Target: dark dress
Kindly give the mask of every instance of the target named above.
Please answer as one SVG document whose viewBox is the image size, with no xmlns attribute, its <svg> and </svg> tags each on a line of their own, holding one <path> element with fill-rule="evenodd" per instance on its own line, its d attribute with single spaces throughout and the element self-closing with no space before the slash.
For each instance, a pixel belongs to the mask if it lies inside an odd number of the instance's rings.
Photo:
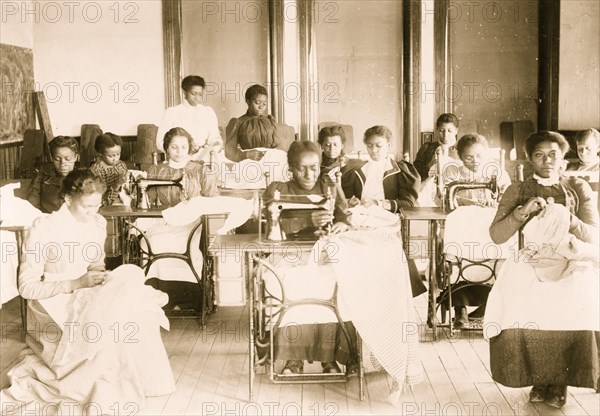
<svg viewBox="0 0 600 416">
<path fill-rule="evenodd" d="M 178 169 L 170 167 L 167 163 L 149 167 L 148 177 L 152 178 L 173 180 L 181 178 L 184 173 L 183 189 L 177 186 L 170 186 L 150 187 L 147 192 L 148 198 L 151 203 L 159 202 L 162 209 L 174 206 L 184 200 L 199 196 L 211 197 L 218 195 L 215 178 L 206 174 L 205 164 L 201 161 L 189 161 L 184 168 Z M 169 294 L 169 302 L 165 307 L 168 311 L 178 305 L 182 310 L 191 309 L 198 309 L 202 293 L 199 284 L 185 281 L 175 281 L 169 280 L 169 276 L 157 276 L 153 274 L 151 269 L 147 284 Z M 168 238 L 168 235 L 161 234 L 162 238 Z M 178 230 L 182 227 L 174 227 Z M 181 265 L 186 264 L 180 261 Z"/>
<path fill-rule="evenodd" d="M 62 184 L 64 179 L 56 170 L 52 162 L 47 162 L 42 165 L 36 176 L 31 183 L 27 193 L 27 200 L 35 207 L 39 209 L 44 213 L 51 213 L 56 211 L 62 206 L 64 199 L 61 193 Z"/>
<path fill-rule="evenodd" d="M 260 115 L 256 116 L 247 113 L 236 119 L 235 118 L 230 121 L 226 129 L 225 157 L 235 162 L 239 162 L 245 159 L 243 150 L 247 150 L 257 148 L 275 148 L 282 149 L 282 143 L 279 130 L 279 125 L 271 115 L 265 116 Z"/>
<path fill-rule="evenodd" d="M 441 144 L 437 141 L 433 142 L 428 142 L 424 143 L 418 151 L 414 161 L 414 166 L 419 174 L 423 181 L 427 179 L 429 175 L 429 171 L 435 162 L 435 154 L 437 149 Z"/>
<path fill-rule="evenodd" d="M 288 326 L 283 330 L 275 331 L 275 353 L 276 359 L 289 360 L 302 360 L 328 362 L 336 361 L 342 364 L 348 364 L 352 359 L 351 350 L 340 324 L 332 323 L 295 324 Z M 269 185 L 264 194 L 264 200 L 268 201 L 272 199 L 275 191 L 279 191 L 283 197 L 287 195 L 301 196 L 306 195 L 325 195 L 330 188 L 335 198 L 335 207 L 334 212 L 335 222 L 348 222 L 347 204 L 340 188 L 321 178 L 312 190 L 306 191 L 299 187 L 294 181 L 286 182 L 275 182 Z M 282 217 L 282 228 L 289 234 L 312 234 L 316 229 L 311 223 L 308 215 L 302 216 L 296 212 L 294 216 L 286 218 Z M 356 340 L 354 328 L 350 322 L 344 323 L 349 331 L 352 341 L 354 345 Z"/>
<path fill-rule="evenodd" d="M 492 376 L 495 381 L 510 387 L 521 387 L 544 384 L 577 386 L 598 389 L 600 380 L 600 333 L 595 324 L 588 324 L 575 317 L 582 311 L 590 319 L 585 310 L 597 308 L 598 293 L 586 293 L 587 285 L 597 285 L 598 271 L 596 262 L 595 272 L 590 275 L 579 273 L 565 277 L 555 276 L 556 282 L 546 283 L 533 273 L 534 268 L 525 261 L 510 256 L 502 268 L 489 298 L 485 319 L 489 331 L 484 332 L 490 339 L 490 359 Z M 518 205 L 524 205 L 531 197 L 553 198 L 556 203 L 566 206 L 571 213 L 569 233 L 584 242 L 598 244 L 598 215 L 589 185 L 583 179 L 562 177 L 557 185 L 547 186 L 542 185 L 532 178 L 510 185 L 500 202 L 496 216 L 490 228 L 491 238 L 498 243 L 502 243 L 517 232 L 525 223 L 514 216 L 513 211 Z M 559 316 L 561 320 L 545 322 L 547 316 Z M 543 260 L 538 260 L 534 267 L 544 267 Z M 514 319 L 530 323 L 525 327 Z M 568 295 L 580 292 L 575 299 Z M 516 317 L 514 310 L 522 315 Z"/>
</svg>

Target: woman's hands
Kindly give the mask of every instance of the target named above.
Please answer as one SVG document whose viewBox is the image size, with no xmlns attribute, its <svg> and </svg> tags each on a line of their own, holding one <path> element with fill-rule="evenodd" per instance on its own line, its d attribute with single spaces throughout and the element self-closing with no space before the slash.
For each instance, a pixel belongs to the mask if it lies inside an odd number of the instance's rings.
<svg viewBox="0 0 600 416">
<path fill-rule="evenodd" d="M 526 216 L 539 212 L 546 207 L 547 203 L 542 197 L 532 197 L 521 207 L 517 207 L 518 213 L 519 215 Z"/>
<path fill-rule="evenodd" d="M 255 149 L 252 149 L 245 152 L 246 158 L 249 159 L 256 161 L 260 161 L 263 157 L 265 153 L 265 152 L 260 151 Z"/>
<path fill-rule="evenodd" d="M 320 209 L 311 211 L 311 221 L 314 227 L 322 227 L 329 223 L 333 222 L 334 218 L 333 214 L 325 210 Z"/>
<path fill-rule="evenodd" d="M 323 227 L 330 223 L 334 222 L 334 217 L 329 211 L 321 210 L 316 210 L 311 213 L 311 219 L 313 226 L 318 227 Z M 346 231 L 349 229 L 349 225 L 345 223 L 341 222 L 335 222 L 331 227 L 328 234 L 338 234 Z"/>
<path fill-rule="evenodd" d="M 104 284 L 106 280 L 106 271 L 91 270 L 79 278 L 73 281 L 72 286 L 73 290 L 81 289 L 86 288 L 92 287 Z"/>
</svg>

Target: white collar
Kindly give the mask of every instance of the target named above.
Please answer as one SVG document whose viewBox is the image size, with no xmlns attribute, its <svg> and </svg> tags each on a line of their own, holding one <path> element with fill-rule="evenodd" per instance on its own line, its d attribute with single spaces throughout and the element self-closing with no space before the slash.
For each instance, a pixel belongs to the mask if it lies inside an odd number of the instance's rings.
<svg viewBox="0 0 600 416">
<path fill-rule="evenodd" d="M 174 169 L 183 169 L 191 159 L 189 158 L 187 158 L 180 162 L 176 162 L 172 160 L 169 160 L 168 163 L 169 167 L 173 168 Z"/>
<path fill-rule="evenodd" d="M 538 175 L 534 173 L 533 177 L 540 185 L 547 186 L 552 186 L 558 184 L 560 180 L 560 175 L 557 173 L 552 174 L 549 178 L 543 178 Z"/>
</svg>

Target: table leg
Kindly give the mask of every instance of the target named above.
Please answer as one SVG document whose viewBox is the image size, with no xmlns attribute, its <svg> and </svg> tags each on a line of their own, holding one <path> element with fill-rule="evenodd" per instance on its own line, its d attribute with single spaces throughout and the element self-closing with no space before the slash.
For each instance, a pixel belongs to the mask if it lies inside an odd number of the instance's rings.
<svg viewBox="0 0 600 416">
<path fill-rule="evenodd" d="M 434 220 L 430 220 L 429 223 L 428 244 L 430 252 L 430 262 L 429 285 L 429 298 L 428 319 L 431 323 L 433 331 L 433 340 L 437 342 L 437 314 L 436 316 L 437 308 L 436 300 L 437 290 L 437 246 L 436 248 L 437 240 L 437 222 Z"/>
<path fill-rule="evenodd" d="M 254 352 L 255 354 L 254 319 L 254 277 L 252 272 L 253 266 L 253 256 L 251 252 L 247 251 L 244 254 L 244 271 L 247 290 L 247 303 L 249 318 L 249 402 L 252 402 L 253 398 L 253 386 L 255 371 L 255 359 Z"/>
<path fill-rule="evenodd" d="M 16 280 L 18 289 L 20 285 L 19 282 L 19 278 L 21 266 L 23 252 L 24 230 L 19 230 L 15 232 L 15 238 L 17 246 L 17 267 L 16 272 L 17 278 Z M 20 296 L 20 308 L 22 325 L 21 332 L 21 336 L 23 342 L 27 332 L 27 300 Z"/>
</svg>

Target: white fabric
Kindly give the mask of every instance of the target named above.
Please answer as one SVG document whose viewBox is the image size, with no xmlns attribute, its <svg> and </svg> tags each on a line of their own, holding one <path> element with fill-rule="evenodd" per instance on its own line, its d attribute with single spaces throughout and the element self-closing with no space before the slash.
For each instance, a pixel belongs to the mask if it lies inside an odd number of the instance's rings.
<svg viewBox="0 0 600 416">
<path fill-rule="evenodd" d="M 568 234 L 570 214 L 564 206 L 557 204 L 549 204 L 543 212 L 529 222 L 524 231 L 526 246 L 518 255 L 509 257 L 501 269 L 497 280 L 489 296 L 486 309 L 484 335 L 488 338 L 498 335 L 501 330 L 515 328 L 524 328 L 544 330 L 581 330 L 600 331 L 600 313 L 598 267 L 599 247 L 583 242 Z"/>
<path fill-rule="evenodd" d="M 231 230 L 244 224 L 252 215 L 254 211 L 254 201 L 241 198 L 220 196 L 214 197 L 206 197 L 198 196 L 182 202 L 173 207 L 162 210 L 163 219 L 154 219 L 142 218 L 137 220 L 136 224 L 145 234 L 149 241 L 154 254 L 169 252 L 184 253 L 190 233 L 202 215 L 229 213 L 228 217 L 222 227 L 218 230 L 216 234 L 225 234 Z M 197 279 L 188 265 L 181 260 L 172 258 L 166 258 L 153 261 L 147 273 L 147 277 L 156 277 L 162 280 L 198 283 Z M 201 277 L 203 261 L 203 255 L 199 248 L 200 244 L 200 233 L 196 230 L 191 243 L 191 259 L 197 274 Z M 147 249 L 146 239 L 141 239 L 142 249 Z"/>
<path fill-rule="evenodd" d="M 269 172 L 269 183 L 274 182 L 285 182 L 289 180 L 288 174 L 287 153 L 279 149 L 258 149 L 266 152 L 260 161 L 256 161 L 249 159 L 245 159 L 237 163 L 222 161 L 215 166 L 216 171 L 224 188 L 235 189 L 259 189 L 266 188 L 266 180 L 265 173 Z"/>
<path fill-rule="evenodd" d="M 376 228 L 395 225 L 399 223 L 399 215 L 392 213 L 377 205 L 372 205 L 368 208 L 363 205 L 359 205 L 349 209 L 352 215 L 350 217 L 352 225 L 356 228 Z"/>
<path fill-rule="evenodd" d="M 203 160 L 208 161 L 209 157 L 208 153 L 211 149 L 218 151 L 223 144 L 218 127 L 218 120 L 216 114 L 212 108 L 201 104 L 192 107 L 184 98 L 182 104 L 172 107 L 166 109 L 158 130 L 156 140 L 156 144 L 159 151 L 164 151 L 163 143 L 165 134 L 172 128 L 177 127 L 184 128 L 192 137 L 196 147 L 207 145 L 208 147 L 201 149 L 194 158 L 197 160 Z"/>
<path fill-rule="evenodd" d="M 127 319 L 134 313 L 143 312 L 156 315 L 159 325 L 169 331 L 169 322 L 161 307 L 168 303 L 168 295 L 145 285 L 146 278 L 142 269 L 134 265 L 123 265 L 112 271 L 108 272 L 105 285 L 73 291 L 65 316 L 66 330 L 65 325 L 61 325 L 63 332 L 52 365 L 63 365 L 77 359 L 93 359 L 98 352 L 113 343 L 116 334 L 115 323 L 123 330 L 128 323 Z M 90 342 L 85 339 L 89 337 L 84 328 L 94 326 L 100 336 L 98 342 Z"/>
<path fill-rule="evenodd" d="M 402 386 L 419 383 L 423 377 L 423 371 L 418 355 L 418 325 L 415 319 L 408 269 L 397 227 L 387 227 L 369 231 L 353 231 L 327 237 L 318 241 L 310 252 L 299 253 L 295 251 L 275 260 L 275 267 L 288 298 L 293 299 L 311 298 L 324 299 L 330 298 L 337 282 L 338 288 L 338 308 L 342 321 L 351 320 L 365 343 L 376 359 L 393 378 L 394 383 L 389 399 L 393 404 L 397 402 Z M 282 325 L 338 322 L 331 310 L 317 305 L 303 305 L 289 310 L 282 318 Z M 281 287 L 271 272 L 264 272 L 265 289 L 273 296 L 281 298 Z"/>
<path fill-rule="evenodd" d="M 190 224 L 196 221 L 203 215 L 229 213 L 227 219 L 221 228 L 217 230 L 217 234 L 225 235 L 229 231 L 244 224 L 250 218 L 253 213 L 254 207 L 254 201 L 241 198 L 224 196 L 210 197 L 204 197 L 198 196 L 182 202 L 173 207 L 163 210 L 162 215 L 168 224 L 177 226 Z"/>
<path fill-rule="evenodd" d="M 392 168 L 392 167 L 389 157 L 378 161 L 369 160 L 362 168 L 364 174 L 366 179 L 362 193 L 362 199 L 368 199 L 381 200 L 385 199 L 384 195 L 383 178 L 385 171 Z"/>
<path fill-rule="evenodd" d="M 30 227 L 35 219 L 46 215 L 25 200 L 15 196 L 13 192 L 21 187 L 19 183 L 3 185 L 0 189 L 0 221 L 3 226 L 19 226 Z M 9 301 L 18 295 L 17 278 L 16 274 L 18 263 L 18 251 L 15 233 L 10 231 L 0 231 L 0 305 Z"/>
<path fill-rule="evenodd" d="M 495 216 L 496 212 L 496 208 L 487 208 L 475 206 L 463 206 L 456 209 L 446 216 L 444 235 L 444 253 L 451 256 L 473 260 L 496 259 L 505 259 L 516 254 L 518 250 L 518 243 L 516 235 L 501 245 L 494 243 L 491 239 L 489 232 L 489 228 Z"/>
<path fill-rule="evenodd" d="M 337 279 L 342 304 L 364 342 L 375 358 L 394 380 L 388 399 L 393 405 L 397 404 L 402 388 L 406 385 L 417 384 L 423 380 L 424 374 L 418 352 L 418 340 L 419 326 L 415 319 L 413 302 L 407 262 L 397 228 L 388 227 L 372 231 L 355 231 L 332 236 L 327 239 L 338 251 L 330 254 L 331 260 Z"/>
</svg>

